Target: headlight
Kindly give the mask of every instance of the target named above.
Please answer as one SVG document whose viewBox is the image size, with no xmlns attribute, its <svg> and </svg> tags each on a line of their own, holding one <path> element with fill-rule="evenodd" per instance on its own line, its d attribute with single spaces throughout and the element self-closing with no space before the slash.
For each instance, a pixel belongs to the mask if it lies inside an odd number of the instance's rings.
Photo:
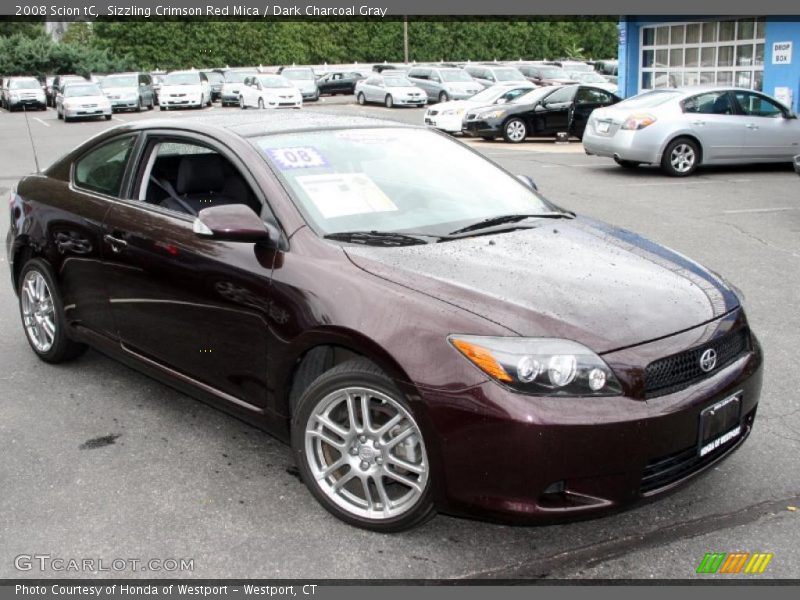
<svg viewBox="0 0 800 600">
<path fill-rule="evenodd" d="M 18 100 L 19 98 L 20 97 L 18 93 L 16 93 L 12 92 L 11 94 L 10 92 L 10 99 L 13 100 Z"/>
<path fill-rule="evenodd" d="M 495 119 L 504 116 L 507 112 L 504 110 L 496 110 L 484 113 L 477 115 L 481 118 Z"/>
<path fill-rule="evenodd" d="M 638 114 L 629 116 L 620 128 L 624 130 L 638 130 L 643 129 L 656 122 L 656 117 L 648 114 Z"/>
<path fill-rule="evenodd" d="M 610 396 L 622 394 L 622 388 L 614 373 L 598 355 L 577 342 L 554 338 L 524 338 L 451 335 L 448 340 L 468 360 L 491 378 L 519 392 L 543 396 Z"/>
<path fill-rule="evenodd" d="M 463 115 L 464 111 L 463 107 L 460 109 L 449 109 L 442 112 L 443 113 L 440 114 L 449 116 L 450 115 Z"/>
</svg>

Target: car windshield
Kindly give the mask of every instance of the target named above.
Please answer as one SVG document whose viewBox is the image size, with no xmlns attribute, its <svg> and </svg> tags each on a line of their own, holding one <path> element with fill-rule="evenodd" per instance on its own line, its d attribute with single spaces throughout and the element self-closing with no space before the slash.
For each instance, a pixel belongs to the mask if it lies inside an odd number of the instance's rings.
<svg viewBox="0 0 800 600">
<path fill-rule="evenodd" d="M 210 83 L 218 84 L 224 81 L 223 75 L 217 72 L 212 71 L 210 72 L 204 72 L 207 78 Z"/>
<path fill-rule="evenodd" d="M 439 71 L 442 81 L 447 82 L 471 82 L 474 80 L 466 72 L 460 69 L 448 69 Z"/>
<path fill-rule="evenodd" d="M 567 73 L 571 79 L 579 81 L 583 83 L 605 83 L 608 81 L 600 75 L 594 72 L 588 72 L 572 71 Z"/>
<path fill-rule="evenodd" d="M 399 76 L 384 77 L 384 82 L 387 87 L 412 87 L 414 84 L 410 80 L 403 76 Z"/>
<path fill-rule="evenodd" d="M 11 80 L 9 84 L 9 89 L 41 89 L 41 84 L 35 79 L 18 79 L 16 80 Z"/>
<path fill-rule="evenodd" d="M 572 71 L 585 72 L 593 72 L 594 70 L 592 66 L 588 64 L 584 63 L 565 63 L 561 65 L 563 69 L 568 72 Z"/>
<path fill-rule="evenodd" d="M 526 79 L 518 69 L 514 68 L 498 68 L 493 70 L 497 81 L 525 81 Z"/>
<path fill-rule="evenodd" d="M 164 78 L 163 85 L 169 86 L 172 85 L 176 86 L 185 85 L 196 85 L 200 84 L 200 77 L 198 73 L 170 73 Z"/>
<path fill-rule="evenodd" d="M 473 151 L 440 135 L 421 129 L 387 127 L 340 130 L 313 131 L 265 136 L 252 140 L 287 184 L 301 210 L 313 226 L 323 235 L 356 231 L 426 232 L 431 235 L 442 235 L 464 225 L 501 215 L 551 212 L 555 208 L 518 180 Z"/>
<path fill-rule="evenodd" d="M 153 74 L 152 73 L 151 78 L 153 82 L 158 84 L 162 83 L 164 79 L 164 75 L 160 74 Z"/>
<path fill-rule="evenodd" d="M 284 69 L 281 73 L 281 75 L 287 78 L 293 80 L 313 80 L 315 79 L 313 71 L 310 69 Z"/>
<path fill-rule="evenodd" d="M 225 83 L 242 83 L 246 77 L 255 76 L 259 75 L 254 71 L 230 71 L 225 74 L 224 79 Z"/>
<path fill-rule="evenodd" d="M 669 101 L 680 97 L 682 93 L 672 90 L 656 90 L 643 93 L 620 102 L 615 106 L 623 108 L 646 108 L 659 106 Z"/>
<path fill-rule="evenodd" d="M 64 87 L 64 97 L 71 97 L 98 96 L 103 95 L 99 87 L 95 84 L 87 84 L 83 85 L 79 84 L 72 84 Z"/>
<path fill-rule="evenodd" d="M 104 79 L 100 85 L 103 88 L 128 87 L 137 87 L 137 76 L 133 75 L 134 76 L 109 76 Z"/>
<path fill-rule="evenodd" d="M 293 87 L 289 81 L 285 77 L 273 75 L 271 76 L 262 76 L 258 78 L 264 88 L 284 88 Z"/>
<path fill-rule="evenodd" d="M 484 103 L 492 103 L 500 97 L 513 89 L 512 87 L 505 87 L 498 86 L 494 87 L 490 87 L 483 90 L 474 95 L 470 99 L 471 102 Z"/>
<path fill-rule="evenodd" d="M 528 104 L 533 103 L 545 97 L 554 91 L 554 90 L 559 88 L 554 86 L 550 86 L 548 87 L 535 88 L 511 100 L 511 103 L 516 104 Z"/>
</svg>

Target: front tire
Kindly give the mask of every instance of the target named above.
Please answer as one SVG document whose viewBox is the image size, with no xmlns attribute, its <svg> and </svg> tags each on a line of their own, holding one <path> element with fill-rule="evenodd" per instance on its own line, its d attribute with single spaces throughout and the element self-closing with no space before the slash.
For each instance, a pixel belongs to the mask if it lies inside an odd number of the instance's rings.
<svg viewBox="0 0 800 600">
<path fill-rule="evenodd" d="M 365 105 L 366 101 L 365 97 L 363 93 L 359 93 L 357 96 L 357 101 L 359 105 Z"/>
<path fill-rule="evenodd" d="M 42 360 L 49 363 L 58 363 L 75 358 L 86 350 L 86 346 L 69 339 L 66 333 L 66 322 L 62 300 L 50 267 L 46 262 L 40 259 L 32 259 L 24 265 L 20 275 L 18 294 L 20 313 L 28 342 L 36 355 Z"/>
<path fill-rule="evenodd" d="M 239 99 L 239 103 L 240 109 L 245 110 L 247 107 L 244 100 L 243 96 L 240 96 Z"/>
<path fill-rule="evenodd" d="M 389 93 L 385 98 L 384 105 L 385 103 L 386 108 L 392 108 L 393 106 L 393 97 Z"/>
<path fill-rule="evenodd" d="M 439 93 L 438 100 L 439 103 L 443 103 L 449 101 L 449 97 L 447 93 L 448 92 L 443 91 Z"/>
<path fill-rule="evenodd" d="M 678 138 L 670 143 L 665 150 L 661 163 L 662 170 L 669 175 L 675 177 L 683 177 L 691 175 L 697 168 L 700 162 L 700 148 L 696 142 L 688 138 Z"/>
<path fill-rule="evenodd" d="M 258 103 L 258 109 L 263 110 L 265 107 L 263 98 L 259 98 Z"/>
<path fill-rule="evenodd" d="M 507 121 L 503 127 L 503 137 L 507 143 L 519 143 L 524 142 L 528 134 L 527 126 L 523 120 L 518 118 L 512 118 Z"/>
<path fill-rule="evenodd" d="M 404 395 L 378 367 L 364 359 L 354 359 L 341 364 L 322 374 L 303 392 L 294 408 L 292 423 L 292 449 L 303 480 L 316 499 L 333 515 L 354 526 L 380 532 L 395 532 L 411 528 L 431 518 L 434 514 L 429 462 L 422 434 Z"/>
</svg>

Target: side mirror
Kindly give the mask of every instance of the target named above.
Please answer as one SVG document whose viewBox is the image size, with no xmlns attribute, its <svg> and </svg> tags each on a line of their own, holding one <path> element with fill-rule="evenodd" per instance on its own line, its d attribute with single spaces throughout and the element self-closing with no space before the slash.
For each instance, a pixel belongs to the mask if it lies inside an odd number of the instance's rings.
<svg viewBox="0 0 800 600">
<path fill-rule="evenodd" d="M 797 114 L 792 111 L 788 111 L 784 113 L 784 118 L 789 119 L 796 119 L 798 118 Z"/>
<path fill-rule="evenodd" d="M 221 241 L 238 242 L 266 242 L 270 240 L 269 230 L 261 218 L 249 207 L 243 204 L 232 204 L 206 208 L 200 211 L 193 224 L 193 232 L 199 236 Z"/>
<path fill-rule="evenodd" d="M 140 82 L 138 86 L 143 88 L 147 86 L 146 85 L 144 82 Z"/>
<path fill-rule="evenodd" d="M 538 191 L 538 187 L 532 178 L 526 175 L 519 174 L 515 177 L 527 186 L 534 191 Z"/>
<path fill-rule="evenodd" d="M 503 98 L 501 97 L 496 100 L 495 104 L 505 104 L 509 101 L 505 98 Z"/>
</svg>

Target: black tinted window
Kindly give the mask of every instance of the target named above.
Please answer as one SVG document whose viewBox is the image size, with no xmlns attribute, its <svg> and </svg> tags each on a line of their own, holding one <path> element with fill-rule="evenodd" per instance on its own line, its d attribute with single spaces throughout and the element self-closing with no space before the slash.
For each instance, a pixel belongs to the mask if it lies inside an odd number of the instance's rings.
<svg viewBox="0 0 800 600">
<path fill-rule="evenodd" d="M 90 190 L 118 197 L 121 188 L 122 180 L 134 141 L 133 137 L 129 136 L 111 141 L 87 153 L 75 163 L 74 179 L 76 186 Z"/>
</svg>

